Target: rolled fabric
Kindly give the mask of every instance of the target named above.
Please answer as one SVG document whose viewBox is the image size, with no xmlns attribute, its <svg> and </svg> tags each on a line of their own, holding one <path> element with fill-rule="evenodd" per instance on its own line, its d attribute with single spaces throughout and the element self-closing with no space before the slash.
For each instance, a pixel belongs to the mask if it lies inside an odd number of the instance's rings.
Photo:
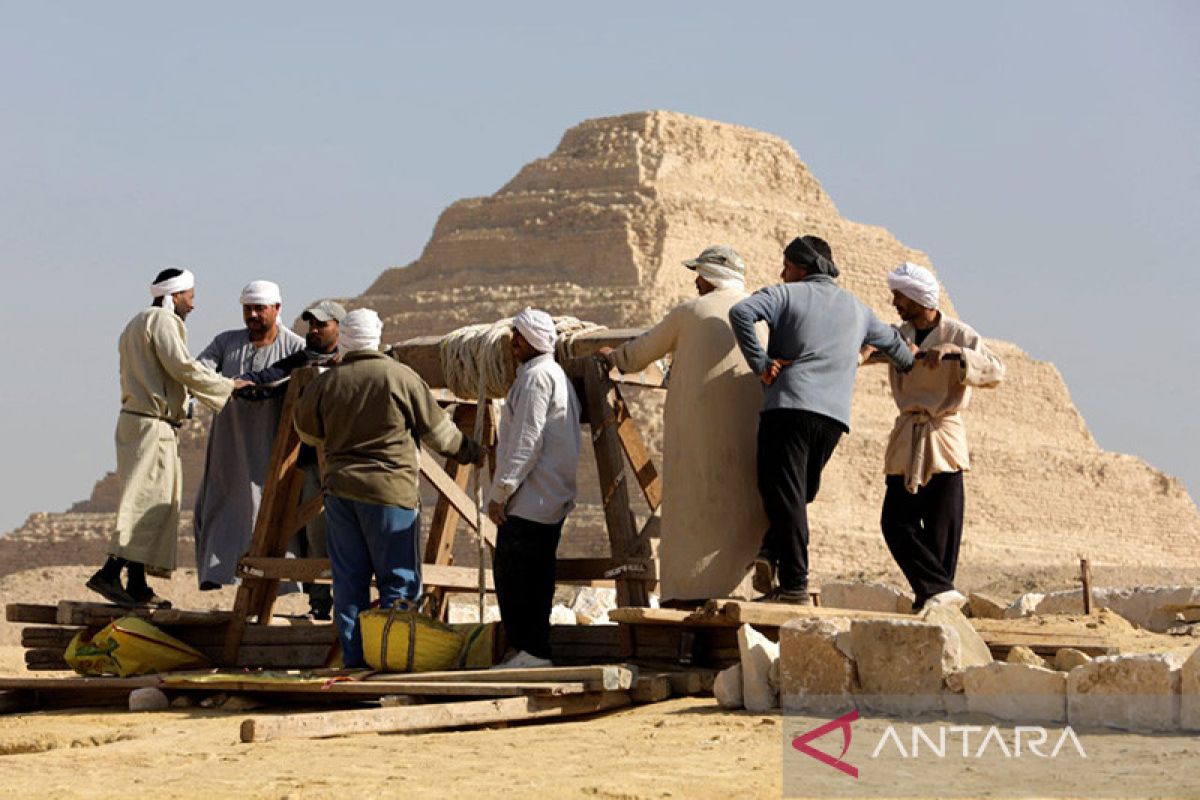
<svg viewBox="0 0 1200 800">
<path fill-rule="evenodd" d="M 557 334 L 553 319 L 546 312 L 526 306 L 513 320 L 514 327 L 539 353 L 550 353 L 554 351 Z"/>
<path fill-rule="evenodd" d="M 194 274 L 183 267 L 181 274 L 171 278 L 152 284 L 150 288 L 152 299 L 163 297 L 169 297 L 177 293 L 183 292 L 194 288 L 195 282 Z"/>
<path fill-rule="evenodd" d="M 240 305 L 261 305 L 266 306 L 282 304 L 280 288 L 276 283 L 264 280 L 255 280 L 246 285 L 241 292 Z"/>
<path fill-rule="evenodd" d="M 734 248 L 723 245 L 715 245 L 707 248 L 696 258 L 682 262 L 684 266 L 695 271 L 708 282 L 718 289 L 745 289 L 745 268 L 744 261 Z"/>
<path fill-rule="evenodd" d="M 734 289 L 743 290 L 745 286 L 745 275 L 731 268 L 705 263 L 701 263 L 695 268 L 697 273 L 709 283 L 718 289 Z"/>
<path fill-rule="evenodd" d="M 831 278 L 837 278 L 840 273 L 836 265 L 819 253 L 802 237 L 797 237 L 788 244 L 784 251 L 784 257 L 794 265 L 804 268 L 808 273 L 826 275 Z"/>
<path fill-rule="evenodd" d="M 361 350 L 378 350 L 381 342 L 383 327 L 383 323 L 376 311 L 369 309 L 356 309 L 346 314 L 339 327 L 338 348 L 341 353 L 348 353 Z"/>
<path fill-rule="evenodd" d="M 931 271 L 919 265 L 906 261 L 887 275 L 887 283 L 890 290 L 895 291 L 924 307 L 930 309 L 937 309 L 940 301 L 940 290 L 936 279 Z"/>
</svg>

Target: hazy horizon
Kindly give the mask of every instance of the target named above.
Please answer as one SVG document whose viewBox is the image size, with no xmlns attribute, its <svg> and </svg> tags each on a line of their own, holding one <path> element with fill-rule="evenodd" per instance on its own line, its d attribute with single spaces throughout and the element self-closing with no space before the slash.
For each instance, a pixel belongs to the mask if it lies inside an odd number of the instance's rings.
<svg viewBox="0 0 1200 800">
<path fill-rule="evenodd" d="M 1200 247 L 1200 8 L 1187 2 L 1011 4 L 981 7 L 950 3 L 758 4 L 744 8 L 615 2 L 600 8 L 537 3 L 438 9 L 367 2 L 336 10 L 311 2 L 171 6 L 141 1 L 109 6 L 68 2 L 42 5 L 7 3 L 0 43 L 0 96 L 8 113 L 0 135 L 0 255 L 4 318 L 23 346 L 0 389 L 0 431 L 16 456 L 4 460 L 0 532 L 17 527 L 31 511 L 64 511 L 115 465 L 112 437 L 118 403 L 115 338 L 147 298 L 147 282 L 164 265 L 185 263 L 199 274 L 197 310 L 188 322 L 193 353 L 221 330 L 241 326 L 237 290 L 256 277 L 281 282 L 287 319 L 316 297 L 359 295 L 382 270 L 417 259 L 441 211 L 456 199 L 493 194 L 527 162 L 552 152 L 564 130 L 586 119 L 662 108 L 759 129 L 788 140 L 848 220 L 885 227 L 905 245 L 927 252 L 961 315 L 985 336 L 1009 341 L 1057 367 L 1101 448 L 1138 456 L 1198 493 L 1200 375 L 1194 370 L 1200 283 L 1190 262 Z"/>
</svg>

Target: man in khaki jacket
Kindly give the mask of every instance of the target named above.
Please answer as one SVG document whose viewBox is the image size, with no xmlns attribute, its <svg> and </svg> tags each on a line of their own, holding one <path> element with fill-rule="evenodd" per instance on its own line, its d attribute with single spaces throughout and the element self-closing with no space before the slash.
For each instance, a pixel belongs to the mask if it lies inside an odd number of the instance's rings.
<svg viewBox="0 0 1200 800">
<path fill-rule="evenodd" d="M 948 318 L 939 309 L 939 286 L 931 271 L 906 261 L 887 276 L 894 305 L 903 322 L 898 331 L 918 348 L 918 364 L 908 373 L 889 367 L 890 386 L 899 411 L 885 454 L 886 489 L 881 522 L 885 541 L 915 593 L 914 608 L 945 603 L 960 605 L 967 599 L 953 587 L 964 519 L 963 473 L 970 467 L 965 425 L 960 414 L 969 404 L 972 387 L 994 387 L 1004 379 L 1004 365 L 972 328 L 959 320 Z"/>
<path fill-rule="evenodd" d="M 417 599 L 421 591 L 417 439 L 436 452 L 464 463 L 481 463 L 485 451 L 452 423 L 418 374 L 379 351 L 383 324 L 374 311 L 362 308 L 348 313 L 339 326 L 340 363 L 317 378 L 303 393 L 295 411 L 295 427 L 304 444 L 324 446 L 323 486 L 334 599 L 334 616 L 343 653 L 343 665 L 349 668 L 365 667 L 358 614 L 369 607 L 371 577 L 375 578 L 382 608 L 390 608 L 396 601 Z"/>
</svg>

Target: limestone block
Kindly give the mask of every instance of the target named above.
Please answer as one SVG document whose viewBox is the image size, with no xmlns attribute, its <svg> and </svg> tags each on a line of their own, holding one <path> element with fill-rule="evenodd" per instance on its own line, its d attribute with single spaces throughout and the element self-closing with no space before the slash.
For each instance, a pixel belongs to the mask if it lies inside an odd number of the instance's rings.
<svg viewBox="0 0 1200 800">
<path fill-rule="evenodd" d="M 1004 610 L 1004 618 L 1020 618 L 1033 614 L 1038 605 L 1043 599 L 1046 596 L 1042 593 L 1030 592 L 1019 596 Z"/>
<path fill-rule="evenodd" d="M 886 713 L 916 713 L 944 710 L 942 692 L 945 678 L 960 667 L 961 643 L 953 628 L 917 620 L 855 620 L 850 629 L 849 648 L 856 664 L 862 701 L 869 709 Z"/>
<path fill-rule="evenodd" d="M 561 604 L 557 604 L 552 607 L 550 614 L 550 624 L 555 625 L 573 625 L 577 624 L 577 618 L 574 611 Z"/>
<path fill-rule="evenodd" d="M 1194 649 L 1181 668 L 1180 675 L 1180 727 L 1185 730 L 1200 731 L 1200 647 Z"/>
<path fill-rule="evenodd" d="M 1076 667 L 1087 663 L 1092 660 L 1091 656 L 1075 648 L 1061 648 L 1056 651 L 1054 665 L 1057 670 L 1064 672 L 1069 672 Z"/>
<path fill-rule="evenodd" d="M 770 675 L 773 663 L 779 659 L 779 644 L 772 641 L 745 623 L 738 631 L 738 641 L 743 683 L 743 700 L 746 710 L 759 713 L 778 707 L 778 691 L 771 686 Z"/>
<path fill-rule="evenodd" d="M 471 601 L 450 601 L 447 610 L 447 620 L 450 624 L 473 623 L 479 622 L 478 600 Z M 495 622 L 500 620 L 500 614 L 498 605 L 491 601 L 484 608 L 484 622 Z"/>
<path fill-rule="evenodd" d="M 881 583 L 841 582 L 830 582 L 821 585 L 820 598 L 823 607 L 853 609 L 894 613 L 911 613 L 913 600 L 911 596 L 892 587 Z"/>
<path fill-rule="evenodd" d="M 608 622 L 608 612 L 617 607 L 616 590 L 603 587 L 582 587 L 570 606 L 579 624 L 599 624 Z"/>
<path fill-rule="evenodd" d="M 1000 719 L 1018 722 L 1063 722 L 1067 720 L 1066 674 L 1034 665 L 1019 663 L 994 662 L 987 665 L 965 669 L 962 677 L 967 710 L 972 713 L 982 713 Z"/>
<path fill-rule="evenodd" d="M 1005 615 L 1006 604 L 990 596 L 977 593 L 970 593 L 968 600 L 968 604 L 972 618 L 1003 619 Z"/>
<path fill-rule="evenodd" d="M 1107 608 L 1134 624 L 1151 631 L 1164 632 L 1176 623 L 1176 615 L 1180 606 L 1200 605 L 1200 587 L 1180 586 L 1142 587 L 1118 589 L 1093 589 L 1093 602 L 1097 608 Z M 1076 589 L 1050 593 L 1037 604 L 1036 613 L 1047 614 L 1082 613 L 1082 590 Z"/>
<path fill-rule="evenodd" d="M 1143 731 L 1171 730 L 1178 726 L 1181 671 L 1184 654 L 1172 653 L 1103 656 L 1076 668 L 1068 674 L 1068 720 L 1073 727 L 1106 727 Z"/>
<path fill-rule="evenodd" d="M 1029 648 L 1025 646 L 1018 645 L 1011 648 L 1005 660 L 1008 664 L 1021 664 L 1048 669 L 1049 665 L 1044 659 Z"/>
<path fill-rule="evenodd" d="M 718 673 L 714 679 L 713 688 L 714 697 L 722 708 L 729 709 L 740 709 L 744 706 L 742 665 L 738 663 Z"/>
<path fill-rule="evenodd" d="M 854 662 L 838 645 L 838 638 L 850 632 L 851 622 L 847 617 L 790 621 L 780 628 L 780 682 L 781 704 L 784 709 L 821 713 L 842 710 L 850 696 L 857 689 L 857 676 Z"/>
<path fill-rule="evenodd" d="M 958 608 L 948 605 L 936 605 L 922 611 L 920 617 L 923 621 L 940 625 L 953 631 L 958 641 L 958 652 L 955 669 L 986 664 L 992 661 L 990 649 L 968 620 Z"/>
</svg>

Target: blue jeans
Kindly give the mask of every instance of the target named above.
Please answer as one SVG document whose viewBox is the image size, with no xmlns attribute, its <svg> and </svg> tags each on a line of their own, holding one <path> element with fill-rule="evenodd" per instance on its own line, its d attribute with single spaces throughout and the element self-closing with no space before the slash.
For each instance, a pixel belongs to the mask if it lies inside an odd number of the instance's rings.
<svg viewBox="0 0 1200 800">
<path fill-rule="evenodd" d="M 419 510 L 357 501 L 326 494 L 327 547 L 332 570 L 334 617 L 342 650 L 343 664 L 349 668 L 366 667 L 357 615 L 370 606 L 370 583 L 373 575 L 379 591 L 381 608 L 390 608 L 396 600 L 416 600 L 421 590 L 419 543 Z"/>
</svg>

